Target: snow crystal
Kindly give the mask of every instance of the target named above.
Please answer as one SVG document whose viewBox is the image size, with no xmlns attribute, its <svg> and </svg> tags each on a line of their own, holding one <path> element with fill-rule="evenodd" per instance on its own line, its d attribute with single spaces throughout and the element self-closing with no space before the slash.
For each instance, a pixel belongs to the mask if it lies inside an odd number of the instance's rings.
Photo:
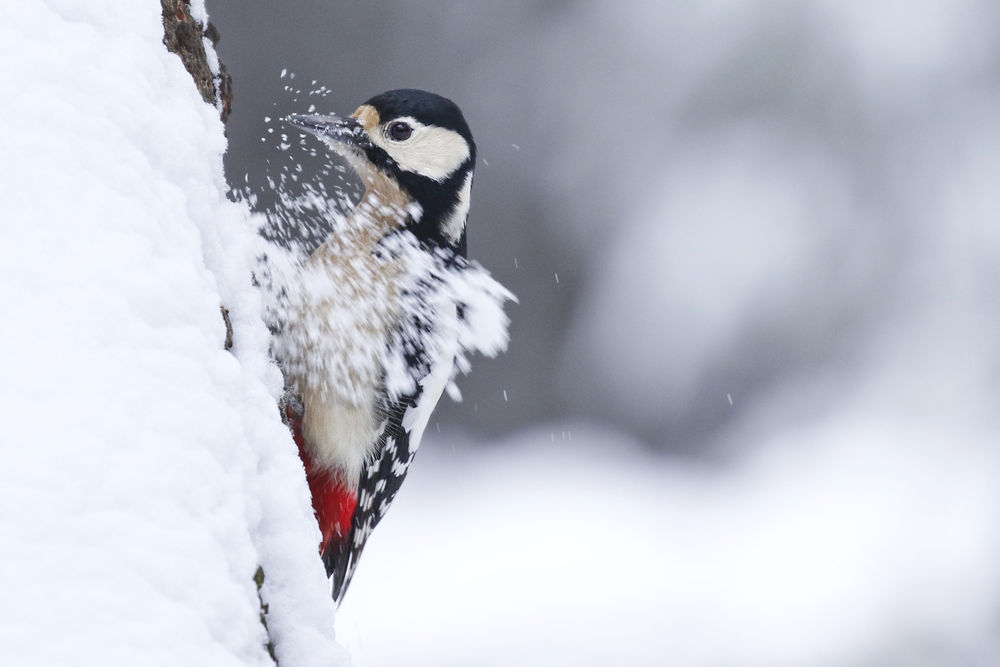
<svg viewBox="0 0 1000 667">
<path fill-rule="evenodd" d="M 470 372 L 469 354 L 478 353 L 491 357 L 506 349 L 508 320 L 502 306 L 515 297 L 475 262 L 425 247 L 404 225 L 406 218 L 418 218 L 422 212 L 415 202 L 401 209 L 367 195 L 355 207 L 339 188 L 328 191 L 318 171 L 294 190 L 283 172 L 275 188 L 280 201 L 265 216 L 265 234 L 275 242 L 260 249 L 261 264 L 257 272 L 269 300 L 268 309 L 273 328 L 280 330 L 274 353 L 282 360 L 290 383 L 300 391 L 356 405 L 363 404 L 383 384 L 391 399 L 412 393 L 427 374 L 432 360 L 455 357 L 456 374 Z M 450 396 L 460 398 L 452 378 L 444 377 Z M 442 316 L 457 303 L 461 308 L 461 318 Z M 371 335 L 371 331 L 392 332 L 387 336 Z M 418 432 L 410 445 L 415 449 L 419 442 Z M 346 217 L 341 211 L 354 208 L 352 215 Z M 420 433 L 430 414 L 424 414 Z"/>
</svg>

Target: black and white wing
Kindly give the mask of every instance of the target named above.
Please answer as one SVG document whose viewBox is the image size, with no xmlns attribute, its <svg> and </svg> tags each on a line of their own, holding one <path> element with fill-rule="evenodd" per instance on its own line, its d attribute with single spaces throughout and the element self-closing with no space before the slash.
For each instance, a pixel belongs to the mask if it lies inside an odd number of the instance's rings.
<svg viewBox="0 0 1000 667">
<path fill-rule="evenodd" d="M 432 360 L 409 359 L 411 367 L 421 375 L 414 392 L 394 400 L 387 399 L 383 411 L 385 418 L 374 457 L 363 468 L 358 485 L 357 504 L 353 517 L 350 532 L 346 540 L 331 543 L 322 555 L 327 573 L 331 577 L 332 595 L 339 604 L 348 588 L 361 553 L 370 534 L 388 510 L 405 477 L 412 462 L 432 413 L 447 385 L 452 380 L 455 346 L 450 344 L 439 344 L 437 358 Z M 457 309 L 453 306 L 450 316 L 457 319 Z"/>
</svg>

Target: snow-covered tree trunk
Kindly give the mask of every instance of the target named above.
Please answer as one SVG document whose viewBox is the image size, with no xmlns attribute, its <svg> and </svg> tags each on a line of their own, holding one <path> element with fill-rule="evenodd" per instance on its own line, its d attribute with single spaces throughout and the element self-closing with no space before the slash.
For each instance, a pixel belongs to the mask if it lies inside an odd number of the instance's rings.
<svg viewBox="0 0 1000 667">
<path fill-rule="evenodd" d="M 201 0 L 150 2 L 52 0 L 8 6 L 0 31 L 0 106 L 4 237 L 0 245 L 0 296 L 4 322 L 0 330 L 0 542 L 3 546 L 0 663 L 23 665 L 272 664 L 268 641 L 282 666 L 345 664 L 345 652 L 333 641 L 333 608 L 315 550 L 318 538 L 300 460 L 275 406 L 283 384 L 267 353 L 269 338 L 249 276 L 256 239 L 245 208 L 227 200 L 221 160 L 226 144 L 220 113 L 230 97 L 210 40 L 202 34 L 208 18 Z M 260 622 L 261 598 L 268 609 L 268 632 Z M 260 567 L 267 576 L 259 590 L 254 578 Z"/>
<path fill-rule="evenodd" d="M 211 48 L 206 48 L 205 39 L 210 40 L 213 48 L 220 38 L 217 29 L 210 23 L 204 25 L 193 18 L 191 11 L 190 0 L 161 0 L 164 32 L 163 42 L 169 51 L 176 53 L 191 76 L 203 100 L 218 107 L 221 120 L 226 123 L 232 107 L 232 80 L 224 63 Z M 233 330 L 228 308 L 223 304 L 220 308 L 226 332 L 223 349 L 230 350 L 233 345 Z M 209 53 L 213 54 L 212 60 L 209 59 Z"/>
</svg>

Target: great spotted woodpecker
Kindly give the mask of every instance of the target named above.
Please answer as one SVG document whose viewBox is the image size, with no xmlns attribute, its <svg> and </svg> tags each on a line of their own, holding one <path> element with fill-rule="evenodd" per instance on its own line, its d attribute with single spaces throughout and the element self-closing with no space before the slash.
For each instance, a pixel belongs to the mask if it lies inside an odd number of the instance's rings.
<svg viewBox="0 0 1000 667">
<path fill-rule="evenodd" d="M 452 291 L 439 289 L 443 273 L 461 274 L 465 263 L 466 227 L 476 155 L 475 143 L 460 109 L 450 100 L 425 91 L 408 89 L 385 92 L 366 101 L 348 119 L 330 115 L 290 115 L 286 121 L 317 137 L 355 169 L 366 189 L 358 205 L 304 264 L 284 329 L 286 374 L 302 400 L 300 409 L 286 408 L 305 468 L 322 537 L 320 550 L 337 604 L 344 596 L 368 536 L 385 513 L 401 485 L 436 403 L 451 380 L 456 359 L 463 361 L 456 333 L 464 316 L 462 302 Z"/>
</svg>

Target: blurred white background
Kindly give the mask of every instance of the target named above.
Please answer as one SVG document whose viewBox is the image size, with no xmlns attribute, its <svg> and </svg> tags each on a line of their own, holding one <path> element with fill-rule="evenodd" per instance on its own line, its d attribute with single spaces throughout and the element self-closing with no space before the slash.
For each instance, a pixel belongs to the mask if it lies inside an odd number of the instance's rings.
<svg viewBox="0 0 1000 667">
<path fill-rule="evenodd" d="M 510 352 L 496 360 L 479 360 L 462 386 L 466 401 L 440 407 L 417 466 L 392 511 L 371 540 L 337 626 L 358 664 L 969 665 L 1000 665 L 1000 492 L 997 484 L 1000 432 L 1000 6 L 987 0 L 682 2 L 638 1 L 467 3 L 454 1 L 355 3 L 208 0 L 235 90 L 227 167 L 230 183 L 264 189 L 274 148 L 263 121 L 316 104 L 319 111 L 349 113 L 370 95 L 395 87 L 420 87 L 446 95 L 460 104 L 476 136 L 480 155 L 469 227 L 469 252 L 517 294 Z M 283 69 L 333 90 L 326 98 L 293 100 L 278 73 Z"/>
</svg>

